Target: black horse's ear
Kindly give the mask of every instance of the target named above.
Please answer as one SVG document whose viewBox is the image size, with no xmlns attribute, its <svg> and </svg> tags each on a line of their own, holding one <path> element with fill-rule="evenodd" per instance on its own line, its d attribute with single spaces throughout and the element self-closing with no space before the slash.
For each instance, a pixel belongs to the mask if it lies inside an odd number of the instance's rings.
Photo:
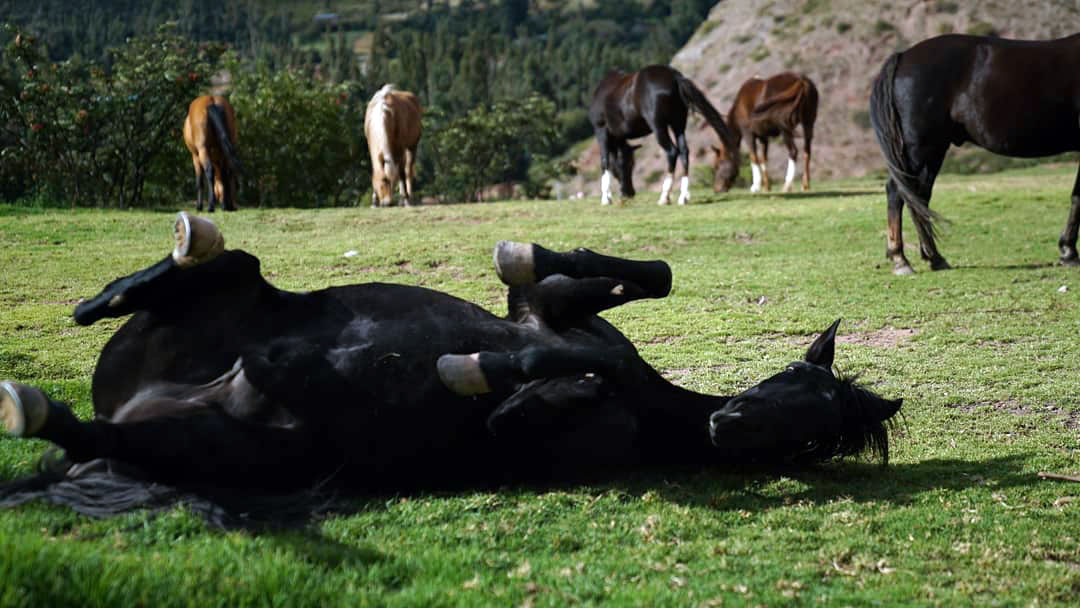
<svg viewBox="0 0 1080 608">
<path fill-rule="evenodd" d="M 832 325 L 819 336 L 810 346 L 805 356 L 806 361 L 826 368 L 831 369 L 833 365 L 835 350 L 835 337 L 837 329 L 841 319 L 837 319 Z"/>
</svg>

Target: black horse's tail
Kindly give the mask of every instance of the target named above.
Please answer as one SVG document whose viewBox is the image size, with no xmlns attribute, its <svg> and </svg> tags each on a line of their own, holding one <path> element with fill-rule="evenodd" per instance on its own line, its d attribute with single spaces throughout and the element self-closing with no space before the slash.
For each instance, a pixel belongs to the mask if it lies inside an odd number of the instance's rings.
<svg viewBox="0 0 1080 608">
<path fill-rule="evenodd" d="M 695 84 L 680 73 L 673 70 L 679 94 L 681 98 L 686 105 L 702 114 L 724 144 L 728 150 L 737 150 L 738 146 L 733 134 L 724 121 L 721 115 L 715 108 L 700 89 Z M 733 153 L 732 158 L 737 161 L 738 155 Z"/>
<path fill-rule="evenodd" d="M 234 148 L 226 122 L 226 118 L 224 110 L 218 105 L 212 104 L 207 107 L 207 114 L 217 136 L 218 140 L 231 168 L 242 175 L 245 172 Z"/>
<path fill-rule="evenodd" d="M 901 53 L 894 53 L 885 63 L 873 86 L 869 106 L 870 119 L 887 165 L 889 174 L 899 191 L 901 203 L 906 202 L 912 213 L 916 222 L 923 226 L 932 237 L 935 233 L 933 221 L 943 219 L 940 215 L 929 208 L 929 196 L 923 194 L 926 185 L 915 175 L 906 158 L 904 149 L 905 145 L 894 96 L 894 82 L 896 69 L 901 57 Z"/>
<path fill-rule="evenodd" d="M 296 493 L 271 494 L 238 490 L 173 486 L 141 478 L 135 471 L 110 470 L 118 464 L 109 464 L 109 470 L 97 470 L 70 476 L 66 469 L 71 465 L 66 460 L 54 458 L 49 451 L 39 464 L 39 472 L 27 478 L 0 483 L 0 508 L 12 507 L 35 501 L 65 506 L 81 514 L 99 518 L 113 516 L 139 509 L 158 512 L 182 505 L 201 517 L 212 526 L 227 529 L 257 529 L 304 525 L 313 516 L 341 508 L 344 503 L 342 498 L 320 486 Z"/>
</svg>

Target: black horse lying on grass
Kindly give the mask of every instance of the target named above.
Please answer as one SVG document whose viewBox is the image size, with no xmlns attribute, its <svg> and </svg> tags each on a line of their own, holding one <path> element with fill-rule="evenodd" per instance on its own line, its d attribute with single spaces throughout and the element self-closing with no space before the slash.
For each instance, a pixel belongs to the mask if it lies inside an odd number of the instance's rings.
<svg viewBox="0 0 1080 608">
<path fill-rule="evenodd" d="M 734 397 L 703 395 L 672 385 L 644 361 L 626 338 L 596 313 L 636 299 L 666 297 L 672 281 L 667 263 L 623 260 L 582 249 L 560 254 L 535 245 L 501 242 L 495 248 L 495 270 L 509 289 L 507 318 L 500 318 L 471 303 L 424 288 L 373 282 L 295 294 L 273 288 L 260 274 L 259 260 L 240 250 L 227 251 L 214 224 L 181 214 L 176 225 L 177 245 L 172 255 L 148 268 L 110 283 L 100 295 L 77 306 L 74 319 L 82 325 L 134 313 L 104 347 L 92 380 L 95 420 L 84 422 L 36 388 L 8 382 L 0 384 L 0 415 L 10 435 L 47 439 L 64 450 L 60 476 L 44 474 L 0 487 L 0 499 L 9 504 L 40 497 L 98 515 L 141 505 L 138 498 L 165 484 L 186 488 L 289 492 L 325 482 L 352 491 L 581 478 L 653 464 L 725 464 L 815 462 L 869 451 L 888 461 L 887 423 L 902 405 L 832 375 L 836 321 L 811 345 L 804 360 Z"/>
</svg>

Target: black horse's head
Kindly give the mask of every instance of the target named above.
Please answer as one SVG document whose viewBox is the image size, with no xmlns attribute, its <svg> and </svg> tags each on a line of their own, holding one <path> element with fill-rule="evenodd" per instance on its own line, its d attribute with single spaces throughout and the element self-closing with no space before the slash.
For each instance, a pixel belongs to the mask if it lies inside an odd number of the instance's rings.
<svg viewBox="0 0 1080 608">
<path fill-rule="evenodd" d="M 712 441 L 717 447 L 736 451 L 751 448 L 757 453 L 747 455 L 762 460 L 771 460 L 770 456 L 779 455 L 796 460 L 818 460 L 861 453 L 867 449 L 881 456 L 885 463 L 888 459 L 887 421 L 897 413 L 903 401 L 884 399 L 848 379 L 838 378 L 832 373 L 838 319 L 809 346 L 804 360 L 791 363 L 784 370 L 729 400 L 724 407 L 711 415 L 709 428 Z"/>
<path fill-rule="evenodd" d="M 624 198 L 631 198 L 635 196 L 636 192 L 633 186 L 632 179 L 634 164 L 634 151 L 642 146 L 638 145 L 632 145 L 624 142 L 616 148 L 613 154 L 613 167 L 615 176 L 620 183 L 621 193 Z"/>
</svg>

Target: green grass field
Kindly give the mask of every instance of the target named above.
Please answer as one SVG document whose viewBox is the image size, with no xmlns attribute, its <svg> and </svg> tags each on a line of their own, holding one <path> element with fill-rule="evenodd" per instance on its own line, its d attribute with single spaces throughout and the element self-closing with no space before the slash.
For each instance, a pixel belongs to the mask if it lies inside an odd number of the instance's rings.
<svg viewBox="0 0 1080 608">
<path fill-rule="evenodd" d="M 532 606 L 609 605 L 655 606 L 856 605 L 1068 606 L 1080 598 L 1080 483 L 1039 479 L 1038 471 L 1080 475 L 1080 269 L 1057 266 L 1056 242 L 1066 216 L 1074 168 L 1047 166 L 989 176 L 941 179 L 933 206 L 952 221 L 940 245 L 955 270 L 931 274 L 908 242 L 916 276 L 894 277 L 884 256 L 885 208 L 880 182 L 825 182 L 809 195 L 696 194 L 691 206 L 658 208 L 648 192 L 626 207 L 600 207 L 597 200 L 480 204 L 403 209 L 255 210 L 216 216 L 230 246 L 257 254 L 271 282 L 294 291 L 377 279 L 438 288 L 502 312 L 504 292 L 491 267 L 491 247 L 497 239 L 531 240 L 559 250 L 580 246 L 632 258 L 663 258 L 673 266 L 676 284 L 667 300 L 636 302 L 604 314 L 638 344 L 643 356 L 677 383 L 697 390 L 730 394 L 763 379 L 800 355 L 815 333 L 842 316 L 836 364 L 886 396 L 906 398 L 889 468 L 852 460 L 811 469 L 770 472 L 721 469 L 629 475 L 600 485 L 371 497 L 304 530 L 260 533 L 216 531 L 183 509 L 95 521 L 45 504 L 0 511 L 0 606 L 272 606 Z M 0 209 L 0 378 L 35 384 L 89 417 L 90 376 L 99 350 L 121 322 L 110 319 L 84 329 L 70 319 L 75 302 L 96 293 L 107 281 L 155 262 L 170 250 L 173 212 Z M 0 438 L 0 480 L 29 473 L 45 445 L 39 441 Z"/>
</svg>

